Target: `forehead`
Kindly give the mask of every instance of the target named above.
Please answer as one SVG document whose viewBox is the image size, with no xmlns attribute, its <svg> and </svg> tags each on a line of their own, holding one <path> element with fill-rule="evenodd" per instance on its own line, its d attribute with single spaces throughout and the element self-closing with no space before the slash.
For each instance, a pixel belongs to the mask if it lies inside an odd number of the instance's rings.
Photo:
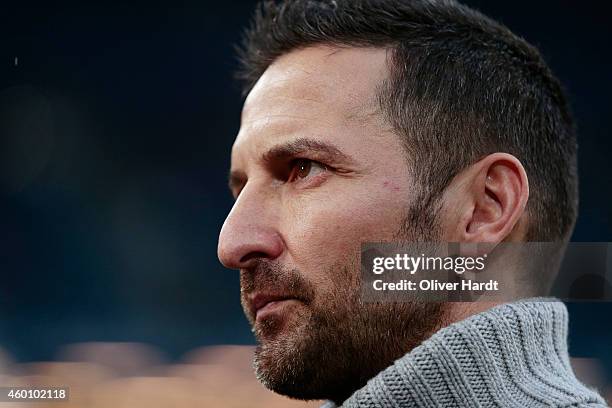
<svg viewBox="0 0 612 408">
<path fill-rule="evenodd" d="M 234 145 L 232 160 L 238 159 L 243 150 L 263 150 L 281 141 L 286 141 L 294 131 L 308 128 L 312 136 L 323 138 L 330 137 L 329 130 L 335 127 L 347 127 L 357 125 L 365 125 L 378 117 L 379 109 L 376 97 L 376 88 L 386 76 L 387 50 L 378 48 L 341 48 L 325 46 L 317 46 L 291 52 L 279 58 L 265 71 L 246 99 L 241 118 L 241 128 Z M 339 134 L 335 134 L 334 140 L 338 141 Z"/>
</svg>

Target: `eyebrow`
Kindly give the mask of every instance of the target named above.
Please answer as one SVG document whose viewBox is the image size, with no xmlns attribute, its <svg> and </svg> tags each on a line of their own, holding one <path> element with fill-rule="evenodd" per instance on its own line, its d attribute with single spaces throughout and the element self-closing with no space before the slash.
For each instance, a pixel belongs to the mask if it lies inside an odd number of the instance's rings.
<svg viewBox="0 0 612 408">
<path fill-rule="evenodd" d="M 262 155 L 262 160 L 267 163 L 284 158 L 297 156 L 306 153 L 316 156 L 312 159 L 325 159 L 336 163 L 341 162 L 351 162 L 352 158 L 348 155 L 344 153 L 338 148 L 332 144 L 308 138 L 299 138 L 292 141 L 280 144 L 271 148 Z"/>
<path fill-rule="evenodd" d="M 332 144 L 308 138 L 298 138 L 298 139 L 280 144 L 271 148 L 261 156 L 263 162 L 268 163 L 308 153 L 314 156 L 312 160 L 325 160 L 330 161 L 335 164 L 338 163 L 350 163 L 354 160 L 350 156 L 344 153 L 338 148 Z M 232 192 L 246 184 L 247 178 L 246 173 L 240 170 L 234 170 L 229 173 L 228 187 Z"/>
</svg>

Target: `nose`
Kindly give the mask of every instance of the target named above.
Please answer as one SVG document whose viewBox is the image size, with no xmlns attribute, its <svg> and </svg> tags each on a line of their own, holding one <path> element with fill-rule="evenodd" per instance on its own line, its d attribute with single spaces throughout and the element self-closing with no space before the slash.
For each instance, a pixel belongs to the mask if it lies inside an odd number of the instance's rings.
<svg viewBox="0 0 612 408">
<path fill-rule="evenodd" d="M 272 260 L 280 256 L 283 250 L 284 244 L 277 228 L 277 218 L 275 208 L 264 198 L 260 196 L 254 191 L 248 191 L 245 186 L 224 223 L 220 233 L 218 245 L 218 257 L 221 263 L 228 268 L 235 269 L 249 268 L 261 258 Z"/>
</svg>

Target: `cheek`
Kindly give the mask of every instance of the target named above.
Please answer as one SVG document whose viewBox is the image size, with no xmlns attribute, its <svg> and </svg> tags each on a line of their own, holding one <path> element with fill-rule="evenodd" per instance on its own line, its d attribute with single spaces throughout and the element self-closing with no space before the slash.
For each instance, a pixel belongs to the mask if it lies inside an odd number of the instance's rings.
<svg viewBox="0 0 612 408">
<path fill-rule="evenodd" d="M 295 221 L 286 235 L 287 245 L 293 261 L 299 269 L 314 271 L 329 268 L 339 263 L 346 264 L 352 260 L 357 262 L 362 242 L 383 241 L 392 240 L 405 216 L 409 203 L 408 193 L 404 191 L 391 191 L 382 184 L 379 190 L 370 188 L 365 192 L 350 192 L 331 194 L 322 199 L 305 200 L 297 211 L 292 211 Z"/>
</svg>

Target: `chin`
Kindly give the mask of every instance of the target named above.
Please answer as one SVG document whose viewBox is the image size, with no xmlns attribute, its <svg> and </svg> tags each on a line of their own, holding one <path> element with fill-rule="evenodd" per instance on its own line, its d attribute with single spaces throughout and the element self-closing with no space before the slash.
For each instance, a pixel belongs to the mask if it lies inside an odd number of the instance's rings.
<svg viewBox="0 0 612 408">
<path fill-rule="evenodd" d="M 301 325 L 297 320 L 280 322 L 273 319 L 256 324 L 256 334 L 260 344 L 256 347 L 254 357 L 254 366 L 257 379 L 267 388 L 279 394 L 296 399 L 320 399 L 324 397 L 319 392 L 315 392 L 313 380 L 318 377 L 317 373 L 320 367 L 313 367 L 313 364 L 323 364 L 320 358 L 312 361 L 310 349 L 312 345 L 307 323 L 300 319 Z"/>
</svg>

